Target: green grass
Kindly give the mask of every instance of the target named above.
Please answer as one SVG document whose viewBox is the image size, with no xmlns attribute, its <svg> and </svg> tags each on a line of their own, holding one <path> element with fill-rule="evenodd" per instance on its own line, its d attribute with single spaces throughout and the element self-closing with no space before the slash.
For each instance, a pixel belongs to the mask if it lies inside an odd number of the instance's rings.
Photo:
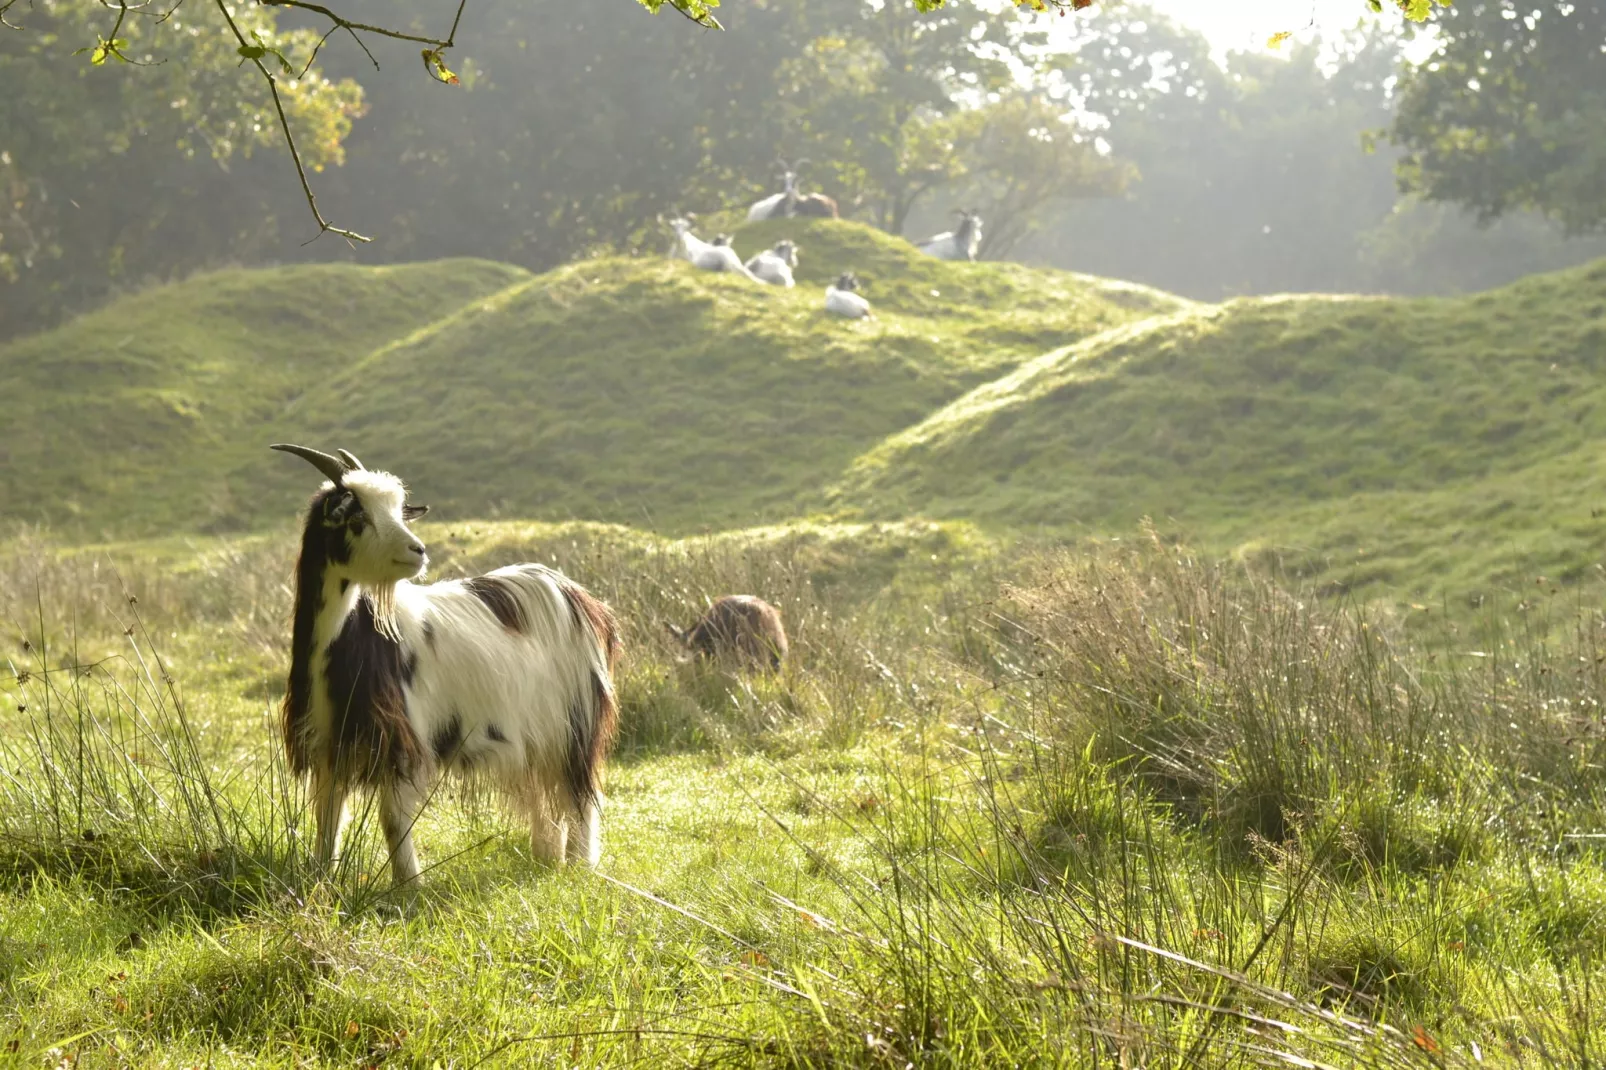
<svg viewBox="0 0 1606 1070">
<path fill-rule="evenodd" d="M 539 276 L 487 262 L 451 261 L 393 269 L 301 268 L 215 274 L 132 297 L 59 330 L 0 347 L 0 515 L 50 524 L 81 538 L 258 529 L 292 515 L 309 490 L 311 475 L 263 448 L 281 439 L 342 446 L 407 478 L 419 498 L 458 517 L 502 515 L 623 522 L 681 533 L 789 519 L 856 455 L 974 385 L 1043 350 L 1182 302 L 1143 288 L 1010 265 L 946 265 L 860 224 L 801 221 L 783 228 L 802 245 L 801 285 L 789 292 L 701 272 L 678 260 L 611 258 L 585 261 Z M 850 265 L 864 274 L 880 315 L 874 321 L 849 323 L 825 316 L 821 280 Z M 737 248 L 754 252 L 783 229 L 768 224 L 738 233 Z"/>
<path fill-rule="evenodd" d="M 503 521 L 427 527 L 444 575 L 523 557 L 557 563 L 610 598 L 625 622 L 624 743 L 609 771 L 603 870 L 544 870 L 491 799 L 452 790 L 435 797 L 418 828 L 427 886 L 412 902 L 388 894 L 381 850 L 365 824 L 332 878 L 308 870 L 305 800 L 285 775 L 269 724 L 283 670 L 290 533 L 68 549 L 28 536 L 0 557 L 0 827 L 0 1065 L 149 1066 L 954 1066 L 1588 1066 L 1599 1060 L 1606 878 L 1600 710 L 1606 617 L 1541 599 L 1566 641 L 1531 642 L 1508 605 L 1495 610 L 1477 659 L 1459 642 L 1413 646 L 1389 624 L 1146 537 L 1092 554 L 997 544 L 965 525 L 796 525 L 678 540 L 607 526 Z M 662 626 L 729 590 L 759 590 L 783 605 L 797 656 L 781 675 L 745 678 L 681 663 Z"/>
<path fill-rule="evenodd" d="M 1236 300 L 1128 325 L 1047 354 L 965 395 L 858 457 L 830 495 L 833 505 L 866 516 L 968 517 L 1004 528 L 1117 533 L 1148 515 L 1211 551 L 1277 559 L 1299 575 L 1319 577 L 1337 589 L 1396 591 L 1418 600 L 1475 600 L 1493 583 L 1574 580 L 1599 557 L 1605 503 L 1597 456 L 1606 431 L 1606 301 L 1599 296 L 1606 264 L 1596 264 L 1457 300 L 1402 300 L 1311 296 Z"/>
</svg>

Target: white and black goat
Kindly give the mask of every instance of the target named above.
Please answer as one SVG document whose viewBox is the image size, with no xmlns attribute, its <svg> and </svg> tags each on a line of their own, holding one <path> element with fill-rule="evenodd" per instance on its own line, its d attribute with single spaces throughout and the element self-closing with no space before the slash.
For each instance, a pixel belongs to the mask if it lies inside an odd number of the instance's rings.
<svg viewBox="0 0 1606 1070">
<path fill-rule="evenodd" d="M 810 161 L 804 158 L 789 166 L 784 160 L 777 161 L 782 169 L 783 192 L 762 198 L 750 207 L 747 217 L 748 222 L 794 217 L 839 218 L 838 205 L 832 198 L 820 193 L 802 194 L 797 187 L 798 171 Z"/>
<path fill-rule="evenodd" d="M 982 220 L 974 210 L 955 209 L 961 220 L 955 230 L 939 234 L 916 244 L 921 251 L 940 259 L 952 261 L 963 260 L 974 261 L 980 245 Z"/>
<path fill-rule="evenodd" d="M 761 281 L 790 288 L 796 285 L 792 269 L 798 265 L 797 246 L 791 240 L 781 240 L 772 248 L 756 255 L 747 261 L 745 268 Z"/>
<path fill-rule="evenodd" d="M 404 885 L 419 876 L 411 829 L 439 774 L 448 771 L 484 775 L 530 820 L 533 852 L 552 861 L 580 860 L 596 866 L 600 856 L 601 774 L 615 731 L 617 708 L 611 673 L 620 643 L 611 609 L 561 573 L 538 564 L 513 565 L 467 580 L 412 584 L 427 568 L 427 550 L 407 525 L 428 509 L 407 503 L 403 482 L 387 473 L 368 470 L 346 450 L 335 457 L 300 445 L 273 445 L 310 462 L 328 479 L 308 506 L 297 565 L 290 669 L 282 725 L 291 770 L 311 779 L 319 862 L 326 867 L 336 856 L 349 793 L 374 791 L 395 881 Z"/>
<path fill-rule="evenodd" d="M 827 287 L 825 293 L 825 308 L 828 313 L 848 318 L 864 318 L 870 316 L 870 306 L 868 301 L 856 292 L 860 285 L 859 281 L 854 273 L 846 272 L 840 275 L 836 283 Z"/>
<path fill-rule="evenodd" d="M 676 245 L 675 254 L 703 270 L 735 273 L 755 282 L 760 281 L 747 268 L 729 242 L 729 236 L 722 236 L 713 242 L 705 242 L 691 233 L 689 220 L 677 217 L 670 221 L 676 235 Z"/>
</svg>

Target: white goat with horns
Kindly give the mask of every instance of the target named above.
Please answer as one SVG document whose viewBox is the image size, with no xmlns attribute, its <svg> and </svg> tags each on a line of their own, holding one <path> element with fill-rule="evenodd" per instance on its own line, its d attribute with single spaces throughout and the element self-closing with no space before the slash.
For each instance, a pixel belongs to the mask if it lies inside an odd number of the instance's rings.
<svg viewBox="0 0 1606 1070">
<path fill-rule="evenodd" d="M 796 285 L 792 270 L 798 265 L 797 246 L 791 240 L 780 240 L 775 246 L 756 255 L 747 261 L 746 267 L 756 277 L 766 283 L 790 288 Z"/>
<path fill-rule="evenodd" d="M 940 259 L 954 261 L 961 260 L 974 261 L 980 245 L 982 220 L 974 210 L 955 209 L 956 214 L 961 218 L 955 231 L 944 232 L 916 244 L 921 251 Z"/>
<path fill-rule="evenodd" d="M 689 220 L 685 218 L 676 218 L 670 221 L 676 235 L 675 254 L 687 260 L 700 269 L 718 272 L 728 272 L 740 275 L 754 282 L 761 282 L 743 263 L 736 251 L 728 244 L 729 236 L 723 236 L 712 243 L 703 241 L 691 233 Z"/>
<path fill-rule="evenodd" d="M 777 160 L 783 184 L 783 191 L 763 198 L 751 205 L 746 219 L 750 222 L 795 217 L 839 218 L 837 201 L 821 193 L 802 194 L 798 188 L 798 172 L 811 161 L 803 158 L 790 165 L 784 160 Z"/>
<path fill-rule="evenodd" d="M 437 776 L 445 770 L 484 774 L 530 819 L 533 851 L 550 860 L 600 861 L 601 770 L 614 737 L 617 705 L 611 676 L 620 643 L 611 609 L 561 573 L 538 564 L 513 565 L 470 579 L 423 585 L 411 583 L 428 567 L 426 549 L 407 525 L 428 510 L 408 503 L 402 481 L 387 473 L 369 470 L 344 449 L 335 457 L 304 446 L 277 444 L 271 448 L 303 457 L 329 479 L 312 499 L 305 518 L 296 575 L 290 670 L 283 710 L 284 740 L 293 772 L 310 776 L 320 864 L 327 866 L 336 856 L 348 793 L 360 788 L 375 791 L 395 882 L 406 885 L 420 874 L 411 830 Z"/>
</svg>

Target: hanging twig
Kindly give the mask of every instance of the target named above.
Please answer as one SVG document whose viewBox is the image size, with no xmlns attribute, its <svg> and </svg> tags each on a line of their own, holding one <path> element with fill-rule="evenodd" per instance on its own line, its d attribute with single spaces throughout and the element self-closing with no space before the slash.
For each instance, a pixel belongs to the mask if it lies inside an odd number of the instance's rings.
<svg viewBox="0 0 1606 1070">
<path fill-rule="evenodd" d="M 251 46 L 234 20 L 224 0 L 213 0 L 239 44 L 240 54 L 255 65 L 266 81 L 306 200 L 319 228 L 319 236 L 325 232 L 333 233 L 355 242 L 366 243 L 373 239 L 358 233 L 335 226 L 326 220 L 319 209 L 282 103 L 275 76 L 262 61 L 263 50 Z"/>
<path fill-rule="evenodd" d="M 461 0 L 450 32 L 446 40 L 408 33 L 380 26 L 356 22 L 345 18 L 326 6 L 304 0 L 256 0 L 260 6 L 296 8 L 311 11 L 328 19 L 336 28 L 345 29 L 355 34 L 359 30 L 395 39 L 416 42 L 440 48 L 453 47 L 456 31 L 466 0 Z"/>
</svg>

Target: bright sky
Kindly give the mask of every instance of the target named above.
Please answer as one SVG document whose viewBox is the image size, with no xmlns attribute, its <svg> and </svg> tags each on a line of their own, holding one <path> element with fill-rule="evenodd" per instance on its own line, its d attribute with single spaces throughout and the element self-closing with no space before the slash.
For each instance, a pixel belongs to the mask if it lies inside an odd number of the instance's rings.
<svg viewBox="0 0 1606 1070">
<path fill-rule="evenodd" d="M 1218 50 L 1264 48 L 1269 37 L 1281 31 L 1300 31 L 1314 23 L 1315 29 L 1337 32 L 1350 28 L 1363 14 L 1372 16 L 1363 0 L 1150 0 L 1152 6 L 1167 13 L 1178 22 L 1195 26 L 1207 34 Z"/>
<path fill-rule="evenodd" d="M 1211 39 L 1218 57 L 1229 50 L 1266 50 L 1268 39 L 1278 32 L 1290 31 L 1301 37 L 1322 33 L 1331 37 L 1350 29 L 1362 18 L 1401 22 L 1404 18 L 1387 3 L 1382 14 L 1371 13 L 1364 0 L 1149 0 L 1153 7 L 1165 12 L 1179 22 L 1197 27 Z"/>
</svg>

